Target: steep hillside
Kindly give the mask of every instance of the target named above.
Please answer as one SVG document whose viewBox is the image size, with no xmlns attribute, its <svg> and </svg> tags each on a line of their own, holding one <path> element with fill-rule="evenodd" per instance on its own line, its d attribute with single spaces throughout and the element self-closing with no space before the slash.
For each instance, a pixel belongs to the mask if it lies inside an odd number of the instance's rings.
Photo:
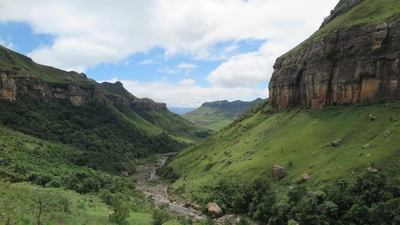
<svg viewBox="0 0 400 225">
<path fill-rule="evenodd" d="M 244 214 L 267 224 L 396 224 L 400 222 L 400 178 L 399 174 L 400 140 L 400 106 L 399 95 L 400 65 L 399 24 L 400 12 L 396 1 L 366 0 L 342 0 L 316 33 L 297 47 L 277 59 L 270 85 L 270 99 L 248 111 L 226 128 L 178 154 L 167 167 L 158 173 L 173 180 L 172 191 L 205 206 L 211 202 L 217 203 L 225 213 Z"/>
<path fill-rule="evenodd" d="M 140 99 L 125 90 L 120 82 L 113 84 L 107 83 L 99 84 L 87 78 L 85 74 L 72 73 L 34 63 L 31 59 L 1 46 L 0 51 L 0 123 L 10 128 L 45 140 L 49 140 L 71 145 L 84 150 L 84 154 L 78 160 L 77 164 L 107 171 L 118 173 L 122 170 L 134 171 L 135 159 L 156 153 L 178 151 L 184 148 L 189 143 L 194 142 L 207 135 L 200 129 L 180 116 L 168 111 L 165 103 L 157 103 L 149 99 Z"/>
<path fill-rule="evenodd" d="M 252 109 L 226 128 L 178 154 L 163 173 L 167 177 L 179 178 L 172 186 L 173 192 L 181 194 L 192 201 L 205 205 L 211 202 L 217 202 L 225 212 L 238 213 L 247 213 L 257 219 L 267 221 L 273 217 L 281 219 L 279 214 L 271 209 L 282 210 L 281 206 L 286 204 L 289 217 L 283 218 L 286 222 L 291 218 L 300 221 L 312 211 L 296 217 L 295 208 L 309 201 L 306 193 L 317 192 L 323 194 L 315 207 L 323 207 L 324 201 L 338 197 L 328 192 L 328 188 L 337 186 L 336 180 L 341 179 L 347 182 L 349 188 L 367 174 L 389 179 L 383 181 L 393 188 L 390 196 L 399 197 L 400 180 L 398 173 L 399 167 L 400 147 L 400 101 L 389 101 L 387 102 L 376 102 L 366 105 L 358 105 L 334 107 L 325 107 L 318 111 L 310 109 L 290 108 L 278 111 L 266 102 Z M 242 199 L 243 192 L 252 192 L 253 183 L 260 179 L 273 191 L 274 200 L 269 203 L 270 211 L 266 212 L 264 217 L 251 210 L 248 200 Z M 275 179 L 272 170 L 275 165 L 283 166 L 287 175 L 280 179 Z M 290 195 L 285 194 L 291 189 L 301 192 L 297 203 L 287 202 Z M 352 222 L 339 217 L 354 204 L 350 203 L 337 210 L 338 215 L 337 219 L 343 219 L 344 223 Z M 239 201 L 243 201 L 242 205 L 236 205 L 234 195 L 240 196 Z M 368 168 L 377 169 L 376 176 L 367 171 Z M 300 224 L 322 224 L 317 222 L 304 222 Z M 336 146 L 338 138 L 342 142 Z M 303 179 L 305 173 L 309 178 Z M 353 198 L 358 198 L 355 192 Z M 376 198 L 373 202 L 379 202 Z M 323 215 L 330 219 L 329 215 Z M 337 205 L 336 201 L 330 200 Z"/>
<path fill-rule="evenodd" d="M 283 108 L 289 105 L 299 105 L 311 108 L 321 108 L 326 105 L 331 105 L 352 103 L 380 98 L 400 98 L 400 86 L 399 79 L 400 67 L 399 63 L 400 59 L 400 19 L 400 11 L 397 6 L 398 2 L 394 0 L 371 0 L 359 1 L 341 1 L 320 29 L 307 40 L 291 51 L 278 58 L 274 66 L 274 70 L 269 87 L 271 104 L 279 108 Z"/>
<path fill-rule="evenodd" d="M 199 127 L 185 119 L 180 115 L 170 112 L 167 108 L 165 103 L 157 103 L 152 100 L 147 98 L 139 99 L 134 96 L 125 89 L 123 88 L 122 83 L 118 82 L 114 84 L 105 82 L 100 84 L 103 89 L 111 94 L 106 94 L 108 99 L 112 99 L 114 105 L 123 113 L 128 117 L 134 119 L 138 116 L 134 115 L 137 114 L 142 118 L 149 122 L 153 125 L 178 138 L 187 142 L 192 142 L 200 140 L 210 135 L 210 132 L 203 128 Z M 118 96 L 122 96 L 125 102 L 122 102 Z"/>
<path fill-rule="evenodd" d="M 264 100 L 259 98 L 249 102 L 244 102 L 239 100 L 231 102 L 225 100 L 221 101 L 209 102 L 203 103 L 202 106 L 190 112 L 183 114 L 182 116 L 193 123 L 200 126 L 206 127 L 213 131 L 217 131 L 223 128 L 231 123 L 238 118 L 244 113 Z"/>
</svg>

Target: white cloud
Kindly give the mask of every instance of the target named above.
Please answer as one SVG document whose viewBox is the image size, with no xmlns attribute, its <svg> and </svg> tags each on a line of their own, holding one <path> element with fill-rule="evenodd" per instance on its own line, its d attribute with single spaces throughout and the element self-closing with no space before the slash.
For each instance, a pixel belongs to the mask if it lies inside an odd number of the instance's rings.
<svg viewBox="0 0 400 225">
<path fill-rule="evenodd" d="M 176 74 L 182 72 L 182 70 L 171 69 L 170 67 L 164 67 L 166 68 L 158 69 L 157 72 L 163 73 Z"/>
<path fill-rule="evenodd" d="M 184 62 L 180 63 L 180 64 L 176 66 L 176 68 L 183 69 L 193 69 L 198 67 L 197 65 L 193 64 L 185 63 Z"/>
<path fill-rule="evenodd" d="M 196 81 L 192 79 L 185 79 L 178 82 L 179 87 L 180 86 L 191 86 L 196 85 Z"/>
<path fill-rule="evenodd" d="M 11 36 L 10 36 L 6 39 L 8 40 L 4 40 L 0 39 L 0 45 L 1 45 L 7 48 L 14 50 L 16 47 L 12 42 L 11 40 Z"/>
<path fill-rule="evenodd" d="M 210 101 L 223 100 L 233 101 L 239 99 L 251 101 L 259 97 L 264 98 L 268 96 L 268 88 L 259 89 L 238 87 L 234 88 L 218 87 L 202 87 L 196 84 L 195 80 L 186 79 L 174 84 L 164 80 L 156 82 L 144 82 L 128 80 L 120 80 L 123 84 L 125 88 L 139 98 L 147 97 L 159 102 L 167 102 L 169 107 L 200 107 L 202 103 Z M 116 77 L 108 82 L 116 82 Z M 163 90 L 161 91 L 153 91 L 155 90 Z"/>
<path fill-rule="evenodd" d="M 208 75 L 207 80 L 212 84 L 217 86 L 234 87 L 252 86 L 258 83 L 263 82 L 268 80 L 268 72 L 270 72 L 268 65 L 267 58 L 262 55 L 255 53 L 250 53 L 246 54 L 243 54 L 233 57 L 226 62 L 222 63 L 218 68 L 213 71 Z"/>
<path fill-rule="evenodd" d="M 147 59 L 149 60 L 144 60 L 136 64 L 139 65 L 148 65 L 155 64 L 157 63 L 153 60 L 155 59 Z"/>
<path fill-rule="evenodd" d="M 0 0 L 0 21 L 14 21 L 26 23 L 38 34 L 50 34 L 55 37 L 52 45 L 40 47 L 32 51 L 29 56 L 39 63 L 50 65 L 68 70 L 84 71 L 101 63 L 117 63 L 136 53 L 147 52 L 156 47 L 164 49 L 165 56 L 170 57 L 180 54 L 191 56 L 195 59 L 214 59 L 229 58 L 236 54 L 237 46 L 233 44 L 219 49 L 218 44 L 228 41 L 234 41 L 255 39 L 273 41 L 287 49 L 305 38 L 321 24 L 322 18 L 328 14 L 338 0 L 323 0 L 319 1 L 311 0 L 289 0 L 285 1 L 277 0 L 201 0 L 196 1 L 178 0 L 148 0 L 144 1 L 134 0 L 121 0 L 117 1 L 99 0 L 95 2 L 91 0 L 70 0 L 66 1 L 38 0 L 25 1 L 21 0 Z M 295 41 L 288 44 L 288 40 Z"/>
</svg>

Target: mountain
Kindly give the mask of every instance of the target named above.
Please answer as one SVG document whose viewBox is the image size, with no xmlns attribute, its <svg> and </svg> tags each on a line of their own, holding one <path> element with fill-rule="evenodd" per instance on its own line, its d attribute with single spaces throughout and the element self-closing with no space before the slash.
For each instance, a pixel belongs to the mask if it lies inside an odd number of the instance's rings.
<svg viewBox="0 0 400 225">
<path fill-rule="evenodd" d="M 400 98 L 400 85 L 398 81 L 400 52 L 400 27 L 399 23 L 400 11 L 396 8 L 397 2 L 380 0 L 373 2 L 369 0 L 342 0 L 325 20 L 320 29 L 304 42 L 294 49 L 283 55 L 276 60 L 272 77 L 269 86 L 271 105 L 282 108 L 292 105 L 297 105 L 317 109 L 327 105 L 345 104 L 371 100 L 377 98 Z"/>
<path fill-rule="evenodd" d="M 0 121 L 2 125 L 12 129 L 44 140 L 54 141 L 73 146 L 83 150 L 82 156 L 74 159 L 76 164 L 83 165 L 96 169 L 118 173 L 122 170 L 129 170 L 134 171 L 135 159 L 147 156 L 156 153 L 178 151 L 208 135 L 205 129 L 198 128 L 193 124 L 176 114 L 171 113 L 167 108 L 165 103 L 159 103 L 147 98 L 140 99 L 128 92 L 120 82 L 99 84 L 82 73 L 68 72 L 51 67 L 37 64 L 27 57 L 0 46 Z"/>
<path fill-rule="evenodd" d="M 190 112 L 183 114 L 182 116 L 196 125 L 206 127 L 214 131 L 217 131 L 228 125 L 247 111 L 258 104 L 264 100 L 259 98 L 252 101 L 248 102 L 238 100 L 236 101 L 230 102 L 226 100 L 210 102 L 203 103 L 202 106 Z"/>
<path fill-rule="evenodd" d="M 400 185 L 399 162 L 400 105 L 398 83 L 400 79 L 399 60 L 400 55 L 398 26 L 400 19 L 397 1 L 369 0 L 341 0 L 322 25 L 320 29 L 298 46 L 276 60 L 269 88 L 271 98 L 252 108 L 222 130 L 177 154 L 159 174 L 174 181 L 170 192 L 184 196 L 189 201 L 196 202 L 206 209 L 209 203 L 216 203 L 224 213 L 246 215 L 265 224 L 392 224 L 400 222 Z"/>
</svg>

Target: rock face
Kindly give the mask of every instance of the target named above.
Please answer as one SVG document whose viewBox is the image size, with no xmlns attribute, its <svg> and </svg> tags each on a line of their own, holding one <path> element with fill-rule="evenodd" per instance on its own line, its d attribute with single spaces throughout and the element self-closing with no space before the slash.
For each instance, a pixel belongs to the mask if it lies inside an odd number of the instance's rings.
<svg viewBox="0 0 400 225">
<path fill-rule="evenodd" d="M 223 216 L 223 213 L 220 207 L 215 203 L 209 203 L 207 207 L 209 215 L 213 218 L 217 218 Z"/>
<path fill-rule="evenodd" d="M 326 105 L 331 105 L 351 103 L 366 101 L 378 98 L 393 98 L 400 99 L 400 23 L 390 22 L 374 25 L 360 25 L 347 28 L 334 30 L 321 38 L 312 40 L 305 43 L 298 50 L 287 53 L 276 60 L 272 77 L 269 86 L 270 104 L 280 109 L 284 108 L 290 105 L 300 105 L 308 108 L 319 109 Z"/>
<path fill-rule="evenodd" d="M 16 90 L 17 88 L 15 83 L 14 78 L 17 73 L 13 71 L 0 71 L 0 97 L 1 99 L 16 100 Z"/>
<path fill-rule="evenodd" d="M 284 168 L 283 167 L 278 165 L 274 165 L 272 169 L 272 177 L 273 175 L 274 179 L 279 180 L 285 177 L 286 176 L 286 172 Z"/>
<path fill-rule="evenodd" d="M 156 110 L 167 109 L 166 103 L 161 103 L 155 102 L 151 99 L 145 98 L 140 99 L 133 96 L 126 97 L 113 93 L 103 92 L 103 83 L 101 85 L 94 81 L 89 82 L 89 84 L 79 85 L 73 82 L 59 83 L 51 83 L 42 81 L 34 75 L 30 74 L 24 75 L 19 75 L 16 71 L 8 70 L 0 70 L 0 99 L 6 99 L 14 101 L 16 100 L 17 94 L 27 94 L 33 97 L 40 98 L 49 98 L 68 99 L 73 105 L 78 106 L 83 105 L 90 100 L 94 98 L 100 101 L 108 101 L 115 105 L 123 105 L 126 107 L 131 107 L 138 110 Z M 87 79 L 86 75 L 82 73 L 70 72 L 72 76 L 76 76 L 83 79 Z M 116 82 L 114 85 L 125 90 L 120 82 Z"/>
</svg>

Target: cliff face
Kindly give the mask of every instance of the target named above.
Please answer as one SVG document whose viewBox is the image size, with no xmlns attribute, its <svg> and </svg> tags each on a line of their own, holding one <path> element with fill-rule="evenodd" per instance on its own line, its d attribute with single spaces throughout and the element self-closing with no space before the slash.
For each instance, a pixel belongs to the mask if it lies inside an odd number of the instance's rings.
<svg viewBox="0 0 400 225">
<path fill-rule="evenodd" d="M 155 102 L 151 99 L 147 98 L 140 99 L 135 97 L 125 90 L 120 82 L 116 82 L 115 84 L 107 83 L 99 84 L 94 81 L 92 81 L 84 85 L 75 83 L 71 81 L 70 83 L 58 83 L 44 82 L 34 75 L 30 74 L 22 75 L 12 70 L 0 70 L 0 99 L 7 99 L 13 101 L 17 100 L 17 94 L 27 94 L 36 98 L 49 98 L 68 99 L 73 105 L 78 106 L 82 105 L 92 99 L 96 99 L 99 101 L 107 101 L 115 105 L 123 105 L 126 107 L 131 107 L 138 110 L 156 110 L 167 109 L 166 103 L 159 103 Z M 103 89 L 119 89 L 122 94 L 114 93 L 107 93 L 103 92 Z M 71 76 L 76 76 L 82 79 L 87 79 L 86 75 L 73 72 L 71 72 Z"/>
<path fill-rule="evenodd" d="M 115 105 L 122 105 L 126 107 L 130 107 L 134 110 L 160 110 L 167 109 L 166 103 L 161 103 L 155 102 L 151 99 L 147 98 L 138 98 L 134 96 L 126 90 L 121 82 L 118 81 L 114 83 L 104 82 L 100 84 L 102 88 L 106 90 L 109 93 L 105 93 L 106 98 Z"/>
<path fill-rule="evenodd" d="M 102 94 L 99 86 L 96 82 L 92 82 L 92 85 L 81 85 L 70 83 L 71 84 L 51 83 L 43 82 L 34 75 L 17 75 L 17 72 L 13 71 L 0 71 L 1 80 L 0 83 L 0 98 L 5 99 L 12 100 L 12 101 L 16 100 L 17 94 L 21 94 L 25 93 L 33 97 L 39 98 L 52 97 L 62 99 L 69 99 L 73 105 L 79 106 L 83 104 L 91 98 L 94 97 L 98 97 Z"/>
<path fill-rule="evenodd" d="M 280 109 L 294 104 L 316 109 L 329 105 L 360 102 L 377 98 L 400 98 L 400 24 L 395 22 L 387 23 L 383 22 L 377 25 L 360 25 L 351 27 L 347 29 L 334 30 L 320 39 L 307 42 L 297 51 L 288 53 L 278 58 L 275 63 L 274 70 L 269 86 L 270 96 L 270 103 Z"/>
</svg>

